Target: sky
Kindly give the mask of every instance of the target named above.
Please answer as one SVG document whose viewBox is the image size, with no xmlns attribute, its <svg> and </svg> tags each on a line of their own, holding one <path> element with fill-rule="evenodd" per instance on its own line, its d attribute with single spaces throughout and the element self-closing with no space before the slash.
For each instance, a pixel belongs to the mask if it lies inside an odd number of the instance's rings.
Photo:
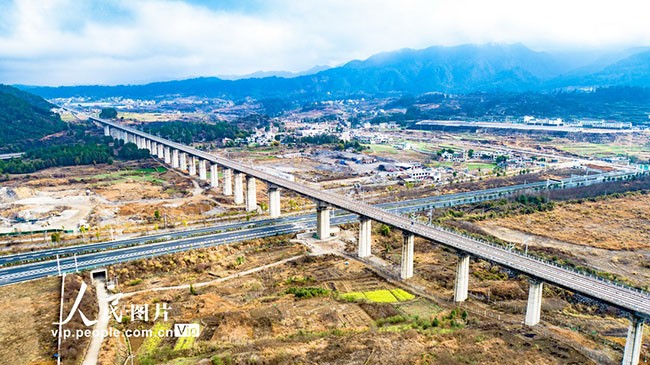
<svg viewBox="0 0 650 365">
<path fill-rule="evenodd" d="M 418 49 L 436 45 L 449 46 L 471 43 L 521 43 L 536 51 L 550 51 L 620 49 L 650 45 L 649 5 L 646 0 L 398 0 L 185 0 L 0 0 L 0 83 L 37 85 L 134 84 L 203 76 L 239 75 L 262 71 L 302 71 L 318 65 L 336 66 L 354 59 L 364 59 L 376 53 L 404 48 Z"/>
</svg>

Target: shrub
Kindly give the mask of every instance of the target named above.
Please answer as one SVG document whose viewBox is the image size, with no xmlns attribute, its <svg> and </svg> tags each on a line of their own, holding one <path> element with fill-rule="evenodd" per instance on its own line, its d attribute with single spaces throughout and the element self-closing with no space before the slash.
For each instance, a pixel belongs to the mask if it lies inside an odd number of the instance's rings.
<svg viewBox="0 0 650 365">
<path fill-rule="evenodd" d="M 297 298 L 310 298 L 315 297 L 324 296 L 329 294 L 329 290 L 319 287 L 306 287 L 302 288 L 294 287 L 286 289 L 285 294 L 293 294 Z"/>
</svg>

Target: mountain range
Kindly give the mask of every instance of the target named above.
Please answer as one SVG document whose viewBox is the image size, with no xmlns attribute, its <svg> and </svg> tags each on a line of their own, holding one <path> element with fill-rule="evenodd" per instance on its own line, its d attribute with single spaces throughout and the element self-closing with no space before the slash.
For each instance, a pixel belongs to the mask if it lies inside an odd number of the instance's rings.
<svg viewBox="0 0 650 365">
<path fill-rule="evenodd" d="M 373 55 L 365 60 L 355 60 L 340 66 L 301 76 L 283 77 L 254 74 L 247 78 L 228 80 L 215 77 L 206 77 L 141 85 L 40 87 L 32 86 L 19 87 L 46 98 L 81 96 L 96 98 L 118 96 L 144 99 L 176 96 L 222 97 L 236 100 L 247 97 L 259 99 L 272 98 L 291 98 L 301 100 L 315 100 L 347 97 L 370 96 L 385 96 L 434 92 L 461 94 L 476 92 L 541 92 L 563 89 L 614 86 L 627 86 L 650 87 L 650 50 L 646 48 L 598 55 L 591 53 L 569 55 L 558 53 L 536 52 L 520 44 L 505 45 L 499 44 L 465 45 L 450 47 L 435 46 L 419 50 L 405 49 Z"/>
</svg>

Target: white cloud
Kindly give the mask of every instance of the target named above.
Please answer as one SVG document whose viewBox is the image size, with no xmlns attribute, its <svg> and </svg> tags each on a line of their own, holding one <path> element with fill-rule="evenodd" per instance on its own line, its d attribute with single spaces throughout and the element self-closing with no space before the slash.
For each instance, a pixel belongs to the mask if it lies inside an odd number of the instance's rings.
<svg viewBox="0 0 650 365">
<path fill-rule="evenodd" d="M 643 46 L 650 45 L 644 1 L 622 0 L 615 2 L 576 0 L 572 1 L 468 0 L 447 1 L 417 0 L 398 1 L 332 0 L 324 2 L 293 0 L 270 0 L 262 5 L 254 3 L 246 9 L 213 9 L 190 2 L 154 0 L 81 1 L 77 0 L 16 0 L 14 5 L 2 10 L 0 36 L 0 82 L 39 84 L 135 83 L 197 76 L 250 73 L 260 70 L 303 70 L 318 64 L 335 65 L 356 58 L 364 58 L 378 52 L 407 47 L 421 48 L 433 45 L 496 42 L 510 43 L 521 42 L 536 50 Z"/>
</svg>

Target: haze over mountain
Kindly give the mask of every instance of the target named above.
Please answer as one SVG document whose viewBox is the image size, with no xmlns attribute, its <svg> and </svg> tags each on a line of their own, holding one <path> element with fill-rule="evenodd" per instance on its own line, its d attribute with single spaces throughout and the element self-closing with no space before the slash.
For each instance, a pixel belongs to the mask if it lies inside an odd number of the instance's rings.
<svg viewBox="0 0 650 365">
<path fill-rule="evenodd" d="M 559 54 L 533 51 L 521 44 L 506 45 L 487 44 L 449 47 L 435 46 L 420 50 L 405 49 L 377 54 L 365 60 L 355 60 L 340 66 L 312 74 L 290 78 L 274 76 L 266 77 L 253 77 L 235 80 L 225 80 L 215 77 L 209 77 L 154 83 L 142 85 L 49 87 L 21 87 L 46 98 L 80 96 L 96 98 L 114 96 L 138 98 L 154 98 L 168 95 L 239 98 L 248 97 L 261 98 L 293 98 L 306 100 L 356 96 L 382 96 L 431 92 L 460 93 L 504 91 L 508 92 L 547 91 L 559 88 L 623 85 L 650 87 L 650 51 L 640 48 L 637 52 L 628 50 L 629 56 L 623 53 L 577 58 Z M 606 65 L 607 58 L 616 61 Z"/>
</svg>

